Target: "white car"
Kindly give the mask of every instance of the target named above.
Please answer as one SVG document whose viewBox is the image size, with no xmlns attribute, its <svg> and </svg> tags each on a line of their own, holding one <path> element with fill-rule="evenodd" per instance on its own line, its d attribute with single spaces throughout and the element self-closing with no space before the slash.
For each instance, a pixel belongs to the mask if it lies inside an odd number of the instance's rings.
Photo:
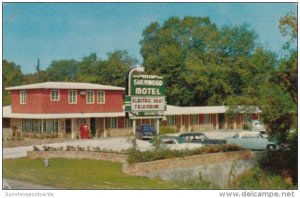
<svg viewBox="0 0 300 198">
<path fill-rule="evenodd" d="M 227 144 L 235 144 L 242 147 L 246 149 L 255 150 L 270 150 L 279 149 L 279 145 L 278 145 L 276 140 L 275 139 L 267 138 L 264 136 L 259 132 L 241 132 L 239 133 L 238 133 L 232 137 L 226 138 L 227 142 Z"/>
<path fill-rule="evenodd" d="M 160 138 L 159 136 L 161 147 L 165 149 L 175 150 L 179 150 L 190 149 L 190 150 L 203 147 L 205 145 L 201 144 L 186 143 L 179 141 L 179 137 L 173 136 L 161 136 Z"/>
<path fill-rule="evenodd" d="M 253 131 L 266 132 L 265 126 L 264 125 L 262 121 L 257 120 L 253 120 L 251 123 L 251 131 Z"/>
</svg>

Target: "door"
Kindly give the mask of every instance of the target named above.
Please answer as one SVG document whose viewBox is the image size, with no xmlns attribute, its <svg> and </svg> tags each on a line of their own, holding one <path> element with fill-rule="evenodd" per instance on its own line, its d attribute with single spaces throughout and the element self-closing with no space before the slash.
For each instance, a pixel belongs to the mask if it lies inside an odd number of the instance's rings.
<svg viewBox="0 0 300 198">
<path fill-rule="evenodd" d="M 72 120 L 70 119 L 66 119 L 65 122 L 65 131 L 67 135 L 71 134 L 72 132 Z"/>
<path fill-rule="evenodd" d="M 91 132 L 93 137 L 95 137 L 96 133 L 96 118 L 91 118 L 90 121 Z"/>
<path fill-rule="evenodd" d="M 218 119 L 219 125 L 219 129 L 224 129 L 225 121 L 225 115 L 223 114 L 219 114 L 219 121 Z"/>
</svg>

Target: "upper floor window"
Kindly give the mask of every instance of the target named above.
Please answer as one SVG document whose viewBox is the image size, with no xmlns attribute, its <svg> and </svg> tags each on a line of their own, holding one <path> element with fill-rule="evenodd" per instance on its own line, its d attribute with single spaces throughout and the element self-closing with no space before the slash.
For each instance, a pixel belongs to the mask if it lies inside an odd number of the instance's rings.
<svg viewBox="0 0 300 198">
<path fill-rule="evenodd" d="M 26 90 L 21 90 L 20 93 L 20 104 L 26 104 Z"/>
<path fill-rule="evenodd" d="M 76 104 L 77 102 L 77 91 L 75 90 L 69 90 L 68 98 L 69 104 Z"/>
<path fill-rule="evenodd" d="M 103 91 L 98 91 L 97 94 L 97 103 L 100 104 L 104 104 L 105 102 L 105 92 Z"/>
<path fill-rule="evenodd" d="M 93 104 L 94 102 L 94 91 L 90 90 L 87 90 L 86 93 L 86 103 L 89 104 Z"/>
<path fill-rule="evenodd" d="M 59 91 L 57 90 L 51 90 L 51 97 L 50 95 L 51 99 L 50 97 L 51 101 L 59 101 Z"/>
</svg>

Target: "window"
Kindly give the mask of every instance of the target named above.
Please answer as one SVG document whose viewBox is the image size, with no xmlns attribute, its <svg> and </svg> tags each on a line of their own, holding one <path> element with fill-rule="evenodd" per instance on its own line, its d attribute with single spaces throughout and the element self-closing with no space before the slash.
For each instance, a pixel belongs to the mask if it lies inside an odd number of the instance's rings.
<svg viewBox="0 0 300 198">
<path fill-rule="evenodd" d="M 125 120 L 125 128 L 132 128 L 133 124 L 131 119 L 127 118 Z"/>
<path fill-rule="evenodd" d="M 110 128 L 117 128 L 117 118 L 110 118 L 109 127 Z"/>
<path fill-rule="evenodd" d="M 191 115 L 191 122 L 192 126 L 194 124 L 199 124 L 199 116 L 197 115 Z"/>
<path fill-rule="evenodd" d="M 26 104 L 26 90 L 21 90 L 20 93 L 20 104 Z"/>
<path fill-rule="evenodd" d="M 52 133 L 54 132 L 58 132 L 58 123 L 59 123 L 57 119 L 41 120 L 27 119 L 23 119 L 22 122 L 22 132 L 33 132 L 37 133 L 44 132 Z"/>
<path fill-rule="evenodd" d="M 53 101 L 59 101 L 59 91 L 57 90 L 51 90 L 51 94 L 50 98 L 51 96 L 50 100 Z"/>
<path fill-rule="evenodd" d="M 97 103 L 100 104 L 104 104 L 105 102 L 105 92 L 103 91 L 98 91 L 97 94 Z"/>
<path fill-rule="evenodd" d="M 86 91 L 86 103 L 89 104 L 93 104 L 94 102 L 94 91 L 90 90 Z"/>
<path fill-rule="evenodd" d="M 211 122 L 211 115 L 209 114 L 205 114 L 204 117 L 204 123 L 206 124 L 210 124 Z"/>
<path fill-rule="evenodd" d="M 51 119 L 49 120 L 44 120 L 43 123 L 43 132 L 52 133 L 54 132 L 58 132 L 58 120 L 56 119 Z"/>
<path fill-rule="evenodd" d="M 167 116 L 167 124 L 170 126 L 174 126 L 175 124 L 175 116 Z"/>
<path fill-rule="evenodd" d="M 68 96 L 69 104 L 76 104 L 77 102 L 77 91 L 75 90 L 71 90 L 70 89 L 69 94 Z"/>
</svg>

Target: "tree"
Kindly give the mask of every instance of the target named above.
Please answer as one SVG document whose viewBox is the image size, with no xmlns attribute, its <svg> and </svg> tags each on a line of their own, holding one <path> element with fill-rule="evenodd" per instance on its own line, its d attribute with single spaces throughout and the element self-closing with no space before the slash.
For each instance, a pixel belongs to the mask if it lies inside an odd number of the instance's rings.
<svg viewBox="0 0 300 198">
<path fill-rule="evenodd" d="M 74 81 L 76 80 L 76 76 L 78 72 L 78 62 L 72 59 L 73 60 L 64 60 L 52 61 L 50 65 L 46 70 L 46 75 L 47 73 L 48 77 L 47 81 Z"/>
<path fill-rule="evenodd" d="M 76 79 L 81 82 L 86 82 L 103 84 L 107 84 L 117 86 L 124 86 L 125 82 L 125 74 L 131 66 L 135 66 L 137 63 L 136 59 L 128 55 L 127 51 L 117 50 L 108 54 L 107 60 L 98 59 L 95 53 L 83 58 L 79 63 L 79 71 L 77 75 Z"/>
<path fill-rule="evenodd" d="M 286 36 L 288 40 L 284 46 L 283 45 L 284 49 L 288 49 L 290 48 L 292 43 L 297 39 L 298 29 L 297 17 L 294 13 L 290 12 L 284 16 L 280 18 L 279 23 L 279 29 L 281 33 L 285 38 Z M 294 47 L 296 46 L 295 44 Z"/>
<path fill-rule="evenodd" d="M 147 72 L 162 75 L 165 79 L 167 90 L 167 101 L 169 104 L 186 106 L 201 105 L 220 105 L 224 103 L 229 95 L 241 95 L 245 83 L 243 77 L 247 72 L 249 64 L 249 59 L 255 51 L 255 40 L 257 36 L 247 25 L 235 26 L 234 27 L 226 26 L 220 29 L 206 17 L 184 17 L 182 20 L 177 17 L 171 17 L 160 26 L 157 22 L 151 23 L 143 32 L 143 37 L 141 41 L 141 53 L 144 59 L 143 65 Z"/>
<path fill-rule="evenodd" d="M 134 58 L 128 55 L 128 52 L 124 50 L 118 50 L 111 53 L 108 53 L 108 58 L 104 63 L 102 71 L 101 70 L 102 76 L 102 82 L 105 84 L 109 84 L 115 86 L 119 86 L 124 87 L 125 85 L 125 76 L 130 67 L 134 66 L 138 63 L 137 59 Z"/>
<path fill-rule="evenodd" d="M 3 60 L 2 63 L 3 68 L 2 72 L 3 82 L 2 86 L 3 94 L 3 105 L 9 105 L 10 103 L 10 92 L 6 91 L 5 92 L 5 88 L 13 86 L 21 85 L 24 79 L 24 77 L 22 73 L 21 68 L 20 66 L 15 64 L 14 62 L 10 62 L 6 60 Z"/>
</svg>

